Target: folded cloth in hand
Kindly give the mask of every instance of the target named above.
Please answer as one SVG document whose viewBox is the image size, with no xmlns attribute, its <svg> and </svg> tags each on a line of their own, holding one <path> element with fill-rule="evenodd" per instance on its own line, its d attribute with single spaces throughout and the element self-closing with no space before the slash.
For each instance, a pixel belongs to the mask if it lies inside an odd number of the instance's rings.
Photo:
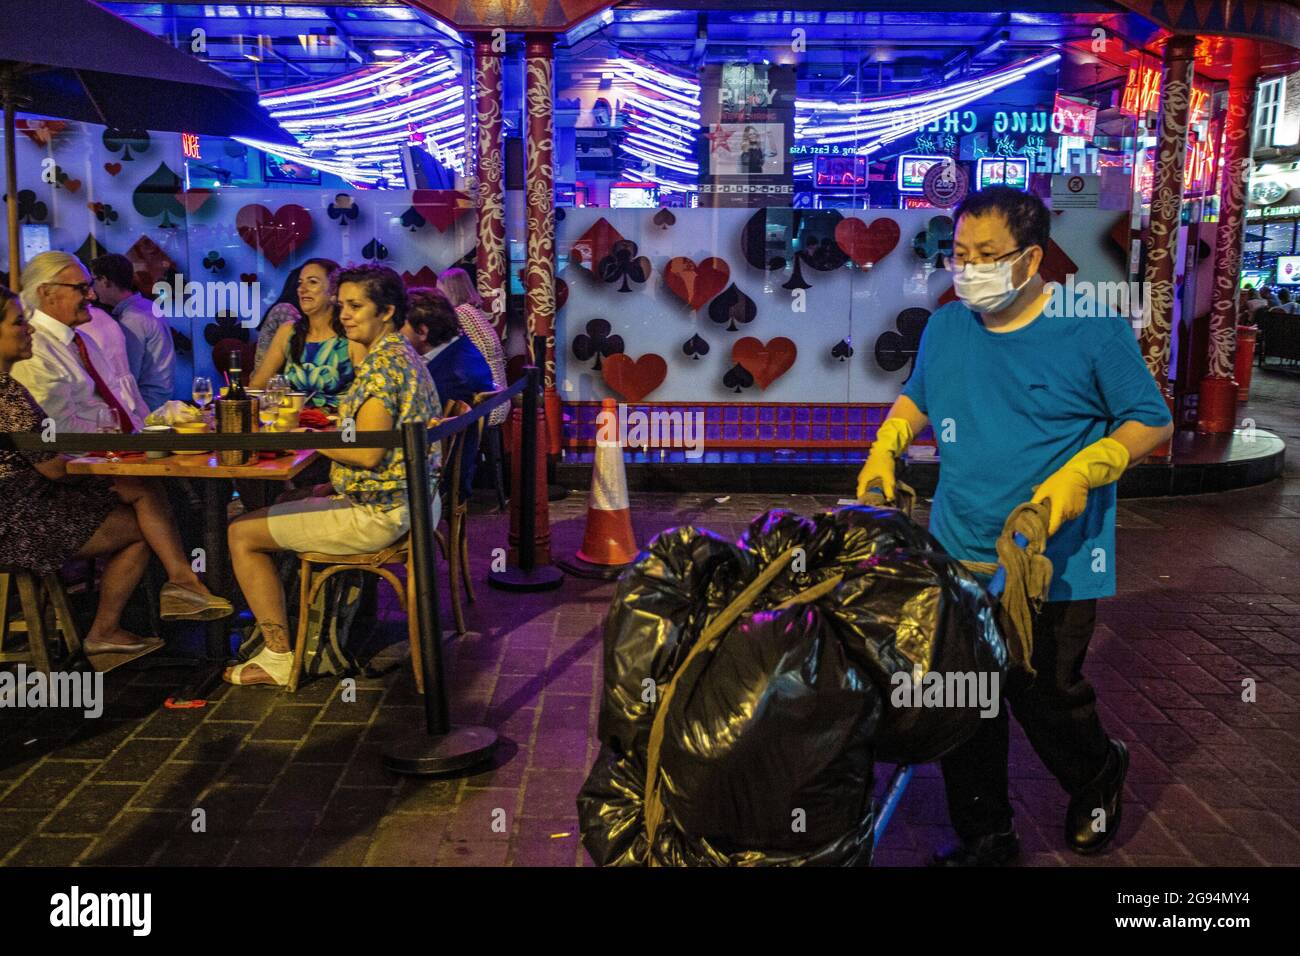
<svg viewBox="0 0 1300 956">
<path fill-rule="evenodd" d="M 145 421 L 145 425 L 166 425 L 170 426 L 178 424 L 202 421 L 202 414 L 200 410 L 185 402 L 178 400 L 169 400 L 157 409 L 149 413 Z"/>
</svg>

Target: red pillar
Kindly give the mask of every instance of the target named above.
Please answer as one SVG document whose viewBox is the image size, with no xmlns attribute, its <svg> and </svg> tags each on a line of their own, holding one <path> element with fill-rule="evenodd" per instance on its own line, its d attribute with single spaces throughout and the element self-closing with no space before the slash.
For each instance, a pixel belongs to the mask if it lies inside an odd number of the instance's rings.
<svg viewBox="0 0 1300 956">
<path fill-rule="evenodd" d="M 504 36 L 494 37 L 492 33 L 477 33 L 475 37 L 475 97 L 477 192 L 478 209 L 476 267 L 478 291 L 499 334 L 504 338 L 508 289 L 508 267 L 506 253 L 503 177 L 502 102 L 502 62 L 504 51 Z"/>
<path fill-rule="evenodd" d="M 555 232 L 553 166 L 553 63 L 554 37 L 549 34 L 527 34 L 525 56 L 527 118 L 526 135 L 526 212 L 527 217 L 526 312 L 529 344 L 532 349 L 540 335 L 545 341 L 544 355 L 534 355 L 534 361 L 543 371 L 544 406 L 547 426 L 543 439 L 550 455 L 558 455 L 561 447 L 560 405 L 555 383 L 555 267 L 554 260 Z"/>
<path fill-rule="evenodd" d="M 1184 172 L 1196 39 L 1194 35 L 1171 36 L 1166 43 L 1160 101 L 1158 137 L 1144 279 L 1150 312 L 1139 341 L 1141 353 L 1172 414 L 1174 403 L 1168 379 L 1171 334 L 1175 301 L 1175 269 L 1184 183 Z M 1168 459 L 1172 445 L 1169 441 L 1152 452 L 1152 459 Z"/>
<path fill-rule="evenodd" d="M 1214 296 L 1210 318 L 1209 347 L 1207 374 L 1200 384 L 1198 404 L 1198 430 L 1213 433 L 1231 432 L 1235 423 L 1238 386 L 1234 379 L 1234 352 L 1236 337 L 1238 286 L 1244 231 L 1244 197 L 1251 164 L 1251 128 L 1254 92 L 1258 69 L 1258 50 L 1254 41 L 1237 39 L 1232 41 L 1232 67 L 1230 76 L 1221 161 L 1222 175 L 1214 268 Z"/>
</svg>

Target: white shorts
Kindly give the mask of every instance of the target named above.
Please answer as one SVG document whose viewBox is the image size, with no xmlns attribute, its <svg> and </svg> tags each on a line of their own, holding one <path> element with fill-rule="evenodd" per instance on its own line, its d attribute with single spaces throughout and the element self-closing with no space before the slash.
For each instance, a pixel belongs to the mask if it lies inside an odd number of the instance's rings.
<svg viewBox="0 0 1300 956">
<path fill-rule="evenodd" d="M 386 510 L 373 505 L 358 504 L 345 496 L 337 495 L 326 498 L 314 497 L 271 505 L 266 516 L 269 533 L 282 549 L 298 552 L 311 551 L 339 555 L 379 551 L 393 544 L 409 530 L 408 510 L 405 504 Z M 432 518 L 435 528 L 439 519 L 440 501 L 435 495 L 432 504 Z"/>
</svg>

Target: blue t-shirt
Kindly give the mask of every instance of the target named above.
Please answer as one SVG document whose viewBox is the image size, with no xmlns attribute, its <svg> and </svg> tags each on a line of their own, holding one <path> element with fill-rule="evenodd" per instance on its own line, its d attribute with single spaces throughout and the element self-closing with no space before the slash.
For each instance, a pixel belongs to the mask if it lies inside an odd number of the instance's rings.
<svg viewBox="0 0 1300 956">
<path fill-rule="evenodd" d="M 931 421 L 941 457 L 940 478 L 931 510 L 930 531 L 950 554 L 962 560 L 996 561 L 995 542 L 1011 510 L 1032 498 L 1033 490 L 1074 455 L 1130 420 L 1157 428 L 1171 423 L 1169 411 L 1139 352 L 1131 326 L 1121 318 L 1040 316 L 1028 325 L 1007 333 L 990 332 L 976 314 L 956 301 L 937 310 L 928 321 L 912 375 L 903 391 Z M 1086 600 L 1115 594 L 1115 484 L 1092 490 L 1084 514 L 1063 524 L 1046 548 L 1054 569 L 1048 600 Z"/>
</svg>

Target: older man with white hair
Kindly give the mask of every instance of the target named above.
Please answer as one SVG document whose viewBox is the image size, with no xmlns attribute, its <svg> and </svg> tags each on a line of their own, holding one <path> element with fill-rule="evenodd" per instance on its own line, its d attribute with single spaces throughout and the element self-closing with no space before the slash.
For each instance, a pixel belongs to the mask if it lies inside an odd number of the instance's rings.
<svg viewBox="0 0 1300 956">
<path fill-rule="evenodd" d="M 138 413 L 144 400 L 122 394 L 122 380 L 117 370 L 92 337 L 78 330 L 92 321 L 90 306 L 93 280 L 79 259 L 67 253 L 51 251 L 36 255 L 22 272 L 22 302 L 33 331 L 32 359 L 16 364 L 12 373 L 63 432 L 97 433 L 102 409 L 113 411 L 123 432 L 134 432 L 144 424 Z"/>
</svg>

